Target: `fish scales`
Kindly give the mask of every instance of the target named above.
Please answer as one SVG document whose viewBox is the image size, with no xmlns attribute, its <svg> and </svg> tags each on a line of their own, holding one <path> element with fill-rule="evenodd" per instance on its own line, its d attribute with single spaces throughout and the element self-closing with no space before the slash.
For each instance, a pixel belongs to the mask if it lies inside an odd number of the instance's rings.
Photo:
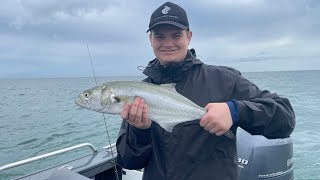
<svg viewBox="0 0 320 180">
<path fill-rule="evenodd" d="M 193 102 L 181 95 L 176 92 L 173 88 L 171 89 L 162 86 L 144 83 L 130 82 L 116 82 L 112 82 L 108 83 L 115 95 L 126 96 L 132 96 L 132 102 L 134 97 L 140 97 L 144 99 L 149 108 L 149 115 L 151 120 L 158 121 L 172 121 L 172 118 L 175 118 L 176 120 L 181 119 L 180 121 L 194 120 L 200 118 L 204 115 L 206 111 L 199 106 L 194 104 Z M 161 88 L 161 90 L 158 89 Z"/>
</svg>

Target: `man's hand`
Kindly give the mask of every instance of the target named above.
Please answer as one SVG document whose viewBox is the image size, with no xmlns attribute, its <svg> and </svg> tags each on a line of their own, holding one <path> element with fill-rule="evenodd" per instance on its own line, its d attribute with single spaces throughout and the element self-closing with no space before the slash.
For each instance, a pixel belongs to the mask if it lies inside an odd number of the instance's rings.
<svg viewBox="0 0 320 180">
<path fill-rule="evenodd" d="M 233 123 L 232 121 L 232 117 L 228 106 L 227 103 L 210 103 L 204 108 L 208 111 L 207 112 L 202 118 L 200 121 L 200 126 L 204 128 L 205 130 L 210 132 L 211 134 L 215 134 L 219 136 L 223 135 L 225 132 L 229 130 Z"/>
<path fill-rule="evenodd" d="M 136 98 L 132 105 L 130 103 L 126 104 L 124 108 L 121 113 L 121 118 L 125 120 L 131 125 L 137 128 L 142 129 L 147 129 L 151 127 L 151 120 L 149 120 L 148 115 L 148 110 L 147 106 L 144 102 L 144 100 L 140 98 Z"/>
</svg>

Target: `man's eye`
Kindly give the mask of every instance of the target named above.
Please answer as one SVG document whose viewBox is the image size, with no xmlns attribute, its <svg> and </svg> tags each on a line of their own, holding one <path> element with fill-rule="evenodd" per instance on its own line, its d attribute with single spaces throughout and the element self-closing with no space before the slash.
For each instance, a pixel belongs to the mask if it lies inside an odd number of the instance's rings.
<svg viewBox="0 0 320 180">
<path fill-rule="evenodd" d="M 174 38 L 180 38 L 182 36 L 179 34 L 177 34 L 172 37 Z"/>
<path fill-rule="evenodd" d="M 164 37 L 162 36 L 155 36 L 156 39 L 162 39 Z"/>
</svg>

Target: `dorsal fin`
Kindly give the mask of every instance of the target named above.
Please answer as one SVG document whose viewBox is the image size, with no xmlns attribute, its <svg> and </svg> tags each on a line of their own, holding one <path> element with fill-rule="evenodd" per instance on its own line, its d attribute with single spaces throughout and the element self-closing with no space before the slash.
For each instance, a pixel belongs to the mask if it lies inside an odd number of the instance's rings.
<svg viewBox="0 0 320 180">
<path fill-rule="evenodd" d="M 174 91 L 176 91 L 175 87 L 176 85 L 176 83 L 169 83 L 167 84 L 161 84 L 160 86 L 170 89 Z"/>
</svg>

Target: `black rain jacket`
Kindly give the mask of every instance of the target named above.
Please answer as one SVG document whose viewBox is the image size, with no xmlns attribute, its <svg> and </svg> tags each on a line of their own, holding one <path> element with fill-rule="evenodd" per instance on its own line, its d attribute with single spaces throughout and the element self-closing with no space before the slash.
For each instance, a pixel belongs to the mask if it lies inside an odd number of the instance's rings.
<svg viewBox="0 0 320 180">
<path fill-rule="evenodd" d="M 234 180 L 239 178 L 239 172 L 237 162 L 237 158 L 236 141 L 230 139 L 225 136 L 216 136 L 204 130 L 199 124 L 199 119 L 187 122 L 176 125 L 171 133 L 167 132 L 156 123 L 152 122 L 151 128 L 144 130 L 135 128 L 123 121 L 116 144 L 118 153 L 117 160 L 122 167 L 128 169 L 139 169 L 144 168 L 143 180 Z M 172 83 L 176 83 L 176 91 L 188 98 L 200 106 L 205 107 L 208 103 L 219 102 L 225 102 L 235 98 L 238 103 L 239 115 L 238 113 L 239 121 L 230 128 L 236 134 L 236 128 L 239 126 L 253 135 L 263 135 L 268 138 L 282 138 L 289 137 L 295 126 L 295 115 L 288 99 L 279 97 L 277 94 L 272 94 L 267 90 L 262 91 L 254 84 L 242 76 L 239 71 L 228 67 L 207 65 L 196 59 L 194 50 L 192 48 L 188 53 L 184 62 L 174 63 L 167 67 L 163 67 L 157 59 L 151 61 L 144 71 L 148 77 L 145 81 L 157 84 Z"/>
</svg>

